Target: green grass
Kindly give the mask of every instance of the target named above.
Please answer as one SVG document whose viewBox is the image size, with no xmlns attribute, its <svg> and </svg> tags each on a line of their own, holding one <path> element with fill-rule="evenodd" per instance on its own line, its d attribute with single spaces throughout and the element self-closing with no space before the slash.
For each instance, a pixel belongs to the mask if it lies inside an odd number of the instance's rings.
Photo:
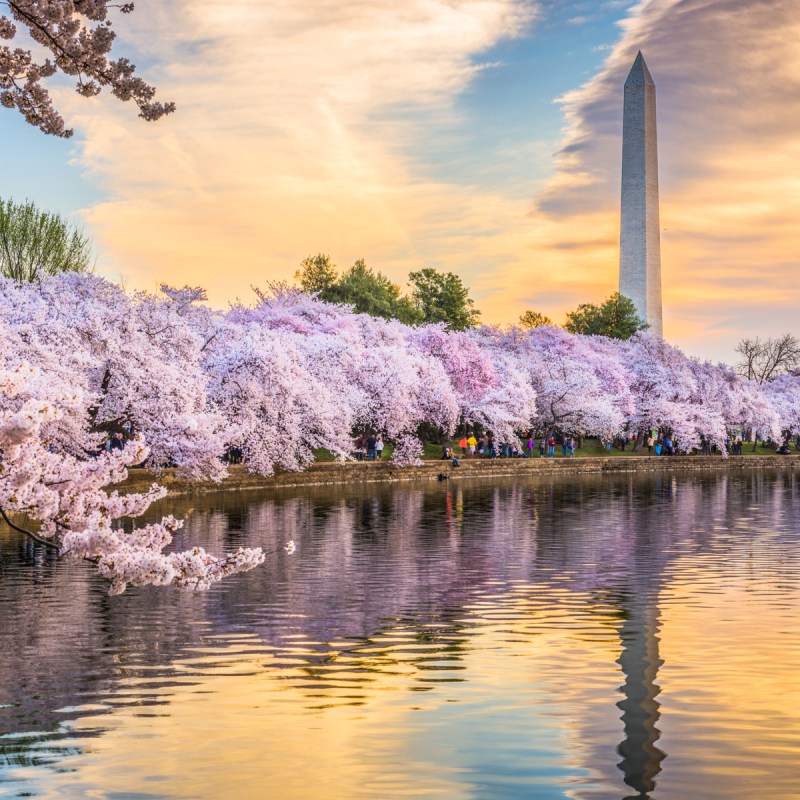
<svg viewBox="0 0 800 800">
<path fill-rule="evenodd" d="M 317 462 L 331 462 L 336 460 L 336 458 L 329 450 L 322 448 L 313 450 L 314 456 L 314 460 Z M 393 446 L 386 442 L 383 452 L 382 460 L 387 461 L 391 459 L 393 452 Z"/>
</svg>

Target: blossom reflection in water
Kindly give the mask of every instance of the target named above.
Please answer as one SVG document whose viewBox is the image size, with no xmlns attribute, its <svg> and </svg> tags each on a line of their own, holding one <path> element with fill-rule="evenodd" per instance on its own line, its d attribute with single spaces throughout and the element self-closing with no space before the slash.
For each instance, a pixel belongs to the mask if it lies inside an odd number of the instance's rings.
<svg viewBox="0 0 800 800">
<path fill-rule="evenodd" d="M 10 624 L 0 627 L 0 671 L 15 678 L 0 688 L 4 767 L 1 778 L 13 793 L 75 797 L 119 790 L 139 797 L 263 797 L 265 782 L 274 797 L 425 797 L 716 798 L 751 800 L 769 786 L 769 797 L 797 798 L 796 762 L 800 751 L 797 614 L 800 598 L 796 478 L 788 471 L 676 476 L 665 474 L 390 486 L 185 498 L 153 512 L 187 515 L 187 537 L 224 550 L 250 544 L 275 552 L 264 567 L 203 595 L 140 588 L 112 599 L 90 573 L 4 535 L 0 601 Z"/>
</svg>

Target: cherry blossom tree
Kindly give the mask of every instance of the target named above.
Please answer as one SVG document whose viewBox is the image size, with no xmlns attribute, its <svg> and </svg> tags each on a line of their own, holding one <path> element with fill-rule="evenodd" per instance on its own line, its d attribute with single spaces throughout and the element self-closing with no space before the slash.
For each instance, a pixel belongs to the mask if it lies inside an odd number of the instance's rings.
<svg viewBox="0 0 800 800">
<path fill-rule="evenodd" d="M 312 394 L 314 407 L 319 414 L 327 407 L 336 429 L 327 431 L 327 444 L 317 438 L 315 446 L 323 446 L 344 458 L 352 448 L 349 436 L 354 429 L 381 431 L 391 438 L 415 434 L 424 422 L 450 433 L 455 428 L 458 412 L 458 402 L 444 367 L 438 359 L 429 357 L 414 344 L 414 329 L 397 322 L 355 313 L 348 307 L 315 300 L 302 293 L 282 287 L 273 287 L 273 292 L 259 294 L 259 302 L 254 309 L 236 308 L 229 317 L 239 323 L 264 328 L 268 337 L 280 335 L 305 361 L 308 371 L 303 390 Z M 297 431 L 313 429 L 314 423 L 309 419 L 305 424 L 299 421 Z M 292 449 L 295 439 L 282 438 L 282 447 Z"/>
<path fill-rule="evenodd" d="M 135 74 L 136 67 L 126 58 L 111 59 L 110 53 L 116 35 L 108 14 L 112 8 L 126 15 L 134 10 L 134 3 L 113 4 L 106 0 L 5 0 L 6 14 L 0 15 L 0 39 L 10 41 L 25 33 L 34 47 L 0 45 L 0 103 L 7 108 L 16 108 L 28 122 L 47 134 L 66 138 L 72 135 L 53 103 L 43 81 L 59 72 L 75 78 L 77 93 L 87 97 L 96 96 L 104 87 L 122 101 L 132 101 L 138 106 L 139 116 L 147 120 L 155 120 L 175 110 L 175 103 L 155 101 L 155 89 Z"/>
<path fill-rule="evenodd" d="M 670 435 L 685 452 L 700 446 L 701 438 L 715 445 L 724 453 L 732 429 L 756 430 L 770 437 L 779 435 L 779 422 L 774 405 L 757 383 L 742 378 L 728 365 L 700 361 L 689 357 L 662 339 L 644 334 L 638 334 L 628 341 L 616 343 L 625 364 L 634 400 L 634 411 L 629 415 L 628 424 L 632 431 L 648 431 L 658 429 Z"/>
<path fill-rule="evenodd" d="M 295 338 L 289 331 L 275 331 L 256 324 L 239 325 L 223 322 L 223 334 L 215 340 L 202 363 L 209 377 L 208 391 L 212 406 L 225 420 L 225 444 L 242 448 L 249 470 L 270 476 L 276 467 L 288 470 L 300 470 L 314 461 L 313 448 L 327 447 L 335 453 L 345 455 L 348 451 L 352 412 L 345 405 L 337 406 L 336 397 L 328 386 L 316 381 L 301 350 L 296 347 Z"/>
<path fill-rule="evenodd" d="M 282 286 L 259 294 L 255 304 L 218 312 L 206 306 L 202 288 L 162 286 L 160 294 L 126 293 L 119 287 L 92 275 L 64 274 L 29 283 L 0 280 L 0 517 L 46 546 L 92 561 L 116 593 L 131 585 L 175 585 L 200 588 L 261 563 L 265 554 L 253 548 L 215 557 L 198 547 L 172 553 L 171 542 L 181 523 L 171 517 L 139 528 L 121 522 L 141 516 L 166 491 L 155 484 L 145 492 L 125 494 L 116 488 L 132 465 L 146 465 L 156 472 L 171 466 L 192 479 L 217 481 L 227 473 L 221 457 L 231 444 L 243 449 L 248 469 L 262 474 L 308 468 L 318 447 L 350 459 L 355 432 L 379 431 L 396 442 L 394 458 L 398 465 L 418 464 L 422 449 L 421 431 L 434 429 L 449 437 L 461 420 L 489 429 L 502 441 L 516 442 L 531 426 L 574 434 L 608 436 L 623 431 L 664 430 L 687 452 L 704 439 L 724 450 L 731 430 L 741 425 L 775 439 L 800 432 L 800 377 L 787 375 L 761 385 L 737 375 L 729 366 L 694 360 L 663 340 L 641 332 L 628 341 L 572 334 L 547 325 L 530 330 L 483 327 L 457 333 L 439 325 L 416 327 L 353 312 L 351 307 L 323 302 Z M 111 435 L 124 434 L 124 450 L 106 450 L 103 442 Z"/>
<path fill-rule="evenodd" d="M 578 336 L 552 326 L 541 326 L 522 336 L 512 333 L 508 334 L 510 344 L 516 351 L 537 394 L 537 413 L 534 424 L 539 428 L 581 435 L 611 436 L 619 432 L 625 423 L 625 411 L 628 411 L 629 391 L 620 373 L 618 362 L 593 347 L 593 342 L 603 338 Z"/>
<path fill-rule="evenodd" d="M 747 431 L 757 432 L 775 441 L 781 437 L 780 415 L 762 387 L 753 381 L 742 378 L 732 367 L 724 364 L 693 361 L 694 372 L 697 379 L 698 395 L 697 400 L 703 407 L 699 412 L 703 424 L 708 428 L 709 418 L 718 419 L 726 434 L 737 428 Z M 717 437 L 710 435 L 710 431 L 706 429 L 705 434 L 708 439 L 717 443 Z"/>
<path fill-rule="evenodd" d="M 17 319 L 0 317 L 0 515 L 9 526 L 60 552 L 90 560 L 110 583 L 112 593 L 120 593 L 129 585 L 174 585 L 203 589 L 226 576 L 249 569 L 262 562 L 265 555 L 258 549 L 242 548 L 223 557 L 214 557 L 198 546 L 182 552 L 163 553 L 182 523 L 170 516 L 127 533 L 117 524 L 119 520 L 142 515 L 152 503 L 167 493 L 155 483 L 147 492 L 123 494 L 106 488 L 125 480 L 128 466 L 147 461 L 150 455 L 140 436 L 133 437 L 122 451 L 98 452 L 103 434 L 93 431 L 92 410 L 102 404 L 102 383 L 107 367 L 78 332 L 70 338 L 69 329 L 60 320 L 38 319 L 34 323 L 37 298 L 25 297 L 22 291 L 17 293 L 21 313 Z M 159 373 L 162 361 L 141 359 L 138 374 Z M 9 281 L 0 281 L 4 311 L 14 310 L 7 302 Z M 169 430 L 174 411 L 163 405 L 160 418 Z M 66 338 L 67 347 L 58 348 L 59 336 Z M 179 408 L 176 415 L 185 421 L 186 415 Z M 76 295 L 66 298 L 75 303 Z"/>
<path fill-rule="evenodd" d="M 778 420 L 778 426 L 786 439 L 800 435 L 800 375 L 794 375 L 784 374 L 762 385 L 763 394 L 774 410 Z M 773 436 L 774 441 L 778 440 L 778 436 Z"/>
<path fill-rule="evenodd" d="M 494 378 L 486 383 L 483 391 L 470 397 L 470 402 L 465 411 L 465 419 L 479 423 L 494 433 L 500 440 L 521 446 L 519 433 L 529 428 L 537 413 L 537 391 L 529 379 L 525 362 L 520 360 L 518 352 L 511 345 L 512 337 L 497 328 L 486 326 L 470 333 L 471 338 L 476 342 L 483 353 Z"/>
<path fill-rule="evenodd" d="M 688 451 L 700 444 L 699 438 L 702 431 L 698 429 L 696 416 L 692 407 L 692 398 L 696 391 L 695 376 L 685 355 L 662 339 L 644 334 L 637 334 L 629 340 L 619 344 L 621 356 L 627 371 L 630 389 L 634 400 L 634 408 L 628 419 L 630 429 L 636 432 L 641 431 L 660 430 L 679 442 L 684 450 Z M 714 424 L 714 441 L 724 445 L 725 430 Z"/>
<path fill-rule="evenodd" d="M 142 294 L 129 296 L 116 285 L 91 275 L 65 274 L 32 284 L 0 280 L 0 302 L 6 318 L 22 336 L 17 350 L 24 363 L 45 365 L 47 373 L 82 390 L 87 403 L 82 416 L 68 415 L 49 431 L 55 446 L 77 456 L 97 449 L 97 441 L 86 436 L 120 433 L 142 436 L 148 443 L 148 465 L 153 467 L 176 466 L 189 477 L 217 480 L 225 473 L 217 457 L 223 450 L 224 418 L 207 408 L 206 377 L 199 359 L 204 340 L 188 317 L 188 306 L 205 295 L 194 290 L 169 290 L 160 298 Z"/>
<path fill-rule="evenodd" d="M 411 341 L 423 354 L 433 357 L 441 363 L 456 394 L 459 407 L 459 412 L 462 416 L 467 414 L 468 410 L 487 390 L 498 383 L 498 377 L 487 353 L 481 348 L 476 340 L 466 332 L 454 331 L 447 331 L 444 324 L 436 324 L 422 327 L 412 332 Z"/>
</svg>

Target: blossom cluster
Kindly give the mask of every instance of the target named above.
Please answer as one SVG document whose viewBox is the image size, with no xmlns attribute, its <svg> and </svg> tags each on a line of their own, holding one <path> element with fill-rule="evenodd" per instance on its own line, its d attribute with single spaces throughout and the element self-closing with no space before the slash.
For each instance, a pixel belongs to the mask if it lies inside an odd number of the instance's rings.
<svg viewBox="0 0 800 800">
<path fill-rule="evenodd" d="M 7 108 L 17 108 L 26 120 L 46 133 L 66 138 L 71 135 L 42 81 L 60 72 L 76 78 L 76 92 L 87 97 L 96 96 L 104 86 L 122 101 L 134 100 L 139 109 L 139 115 L 146 120 L 155 120 L 175 110 L 174 103 L 162 103 L 154 99 L 155 89 L 135 74 L 135 66 L 126 58 L 109 58 L 115 35 L 109 17 L 109 9 L 116 8 L 122 13 L 133 12 L 133 3 L 114 4 L 106 0 L 6 0 L 7 15 L 0 14 L 0 40 L 12 40 L 23 31 L 47 56 L 38 60 L 31 49 L 0 45 L 0 104 Z"/>
<path fill-rule="evenodd" d="M 774 440 L 800 432 L 800 378 L 786 375 L 762 387 L 737 375 L 729 366 L 692 359 L 663 340 L 642 333 L 627 341 L 573 335 L 550 325 L 530 331 L 485 327 L 454 333 L 439 325 L 415 327 L 368 316 L 285 288 L 222 312 L 207 307 L 202 289 L 162 287 L 160 295 L 132 294 L 95 276 L 65 274 L 28 285 L 0 279 L 0 512 L 34 520 L 38 539 L 93 562 L 117 593 L 129 585 L 176 585 L 203 589 L 224 577 L 260 564 L 265 554 L 254 548 L 214 557 L 197 546 L 178 553 L 167 551 L 181 522 L 170 517 L 130 531 L 120 520 L 140 516 L 166 492 L 156 485 L 144 493 L 122 494 L 111 487 L 125 479 L 129 466 L 174 467 L 190 478 L 217 481 L 226 473 L 221 457 L 228 448 L 241 449 L 248 469 L 266 475 L 277 469 L 298 470 L 313 462 L 315 449 L 325 448 L 344 460 L 352 454 L 354 432 L 379 431 L 397 444 L 394 457 L 398 464 L 414 464 L 421 452 L 421 429 L 447 436 L 463 426 L 492 431 L 499 440 L 513 442 L 532 431 L 604 436 L 661 429 L 687 451 L 704 439 L 723 450 L 732 429 L 755 431 Z M 124 434 L 127 446 L 107 451 L 102 444 L 113 434 Z"/>
</svg>

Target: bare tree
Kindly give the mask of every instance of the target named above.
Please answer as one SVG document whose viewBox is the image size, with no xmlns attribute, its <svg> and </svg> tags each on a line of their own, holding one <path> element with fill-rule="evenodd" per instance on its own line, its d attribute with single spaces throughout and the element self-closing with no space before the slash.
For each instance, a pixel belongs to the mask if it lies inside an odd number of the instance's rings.
<svg viewBox="0 0 800 800">
<path fill-rule="evenodd" d="M 746 338 L 741 340 L 735 351 L 740 354 L 741 359 L 737 365 L 737 371 L 744 377 L 761 384 L 769 381 L 782 374 L 792 372 L 800 368 L 800 341 L 790 333 L 779 337 L 762 340 L 758 337 L 752 339 Z"/>
</svg>

